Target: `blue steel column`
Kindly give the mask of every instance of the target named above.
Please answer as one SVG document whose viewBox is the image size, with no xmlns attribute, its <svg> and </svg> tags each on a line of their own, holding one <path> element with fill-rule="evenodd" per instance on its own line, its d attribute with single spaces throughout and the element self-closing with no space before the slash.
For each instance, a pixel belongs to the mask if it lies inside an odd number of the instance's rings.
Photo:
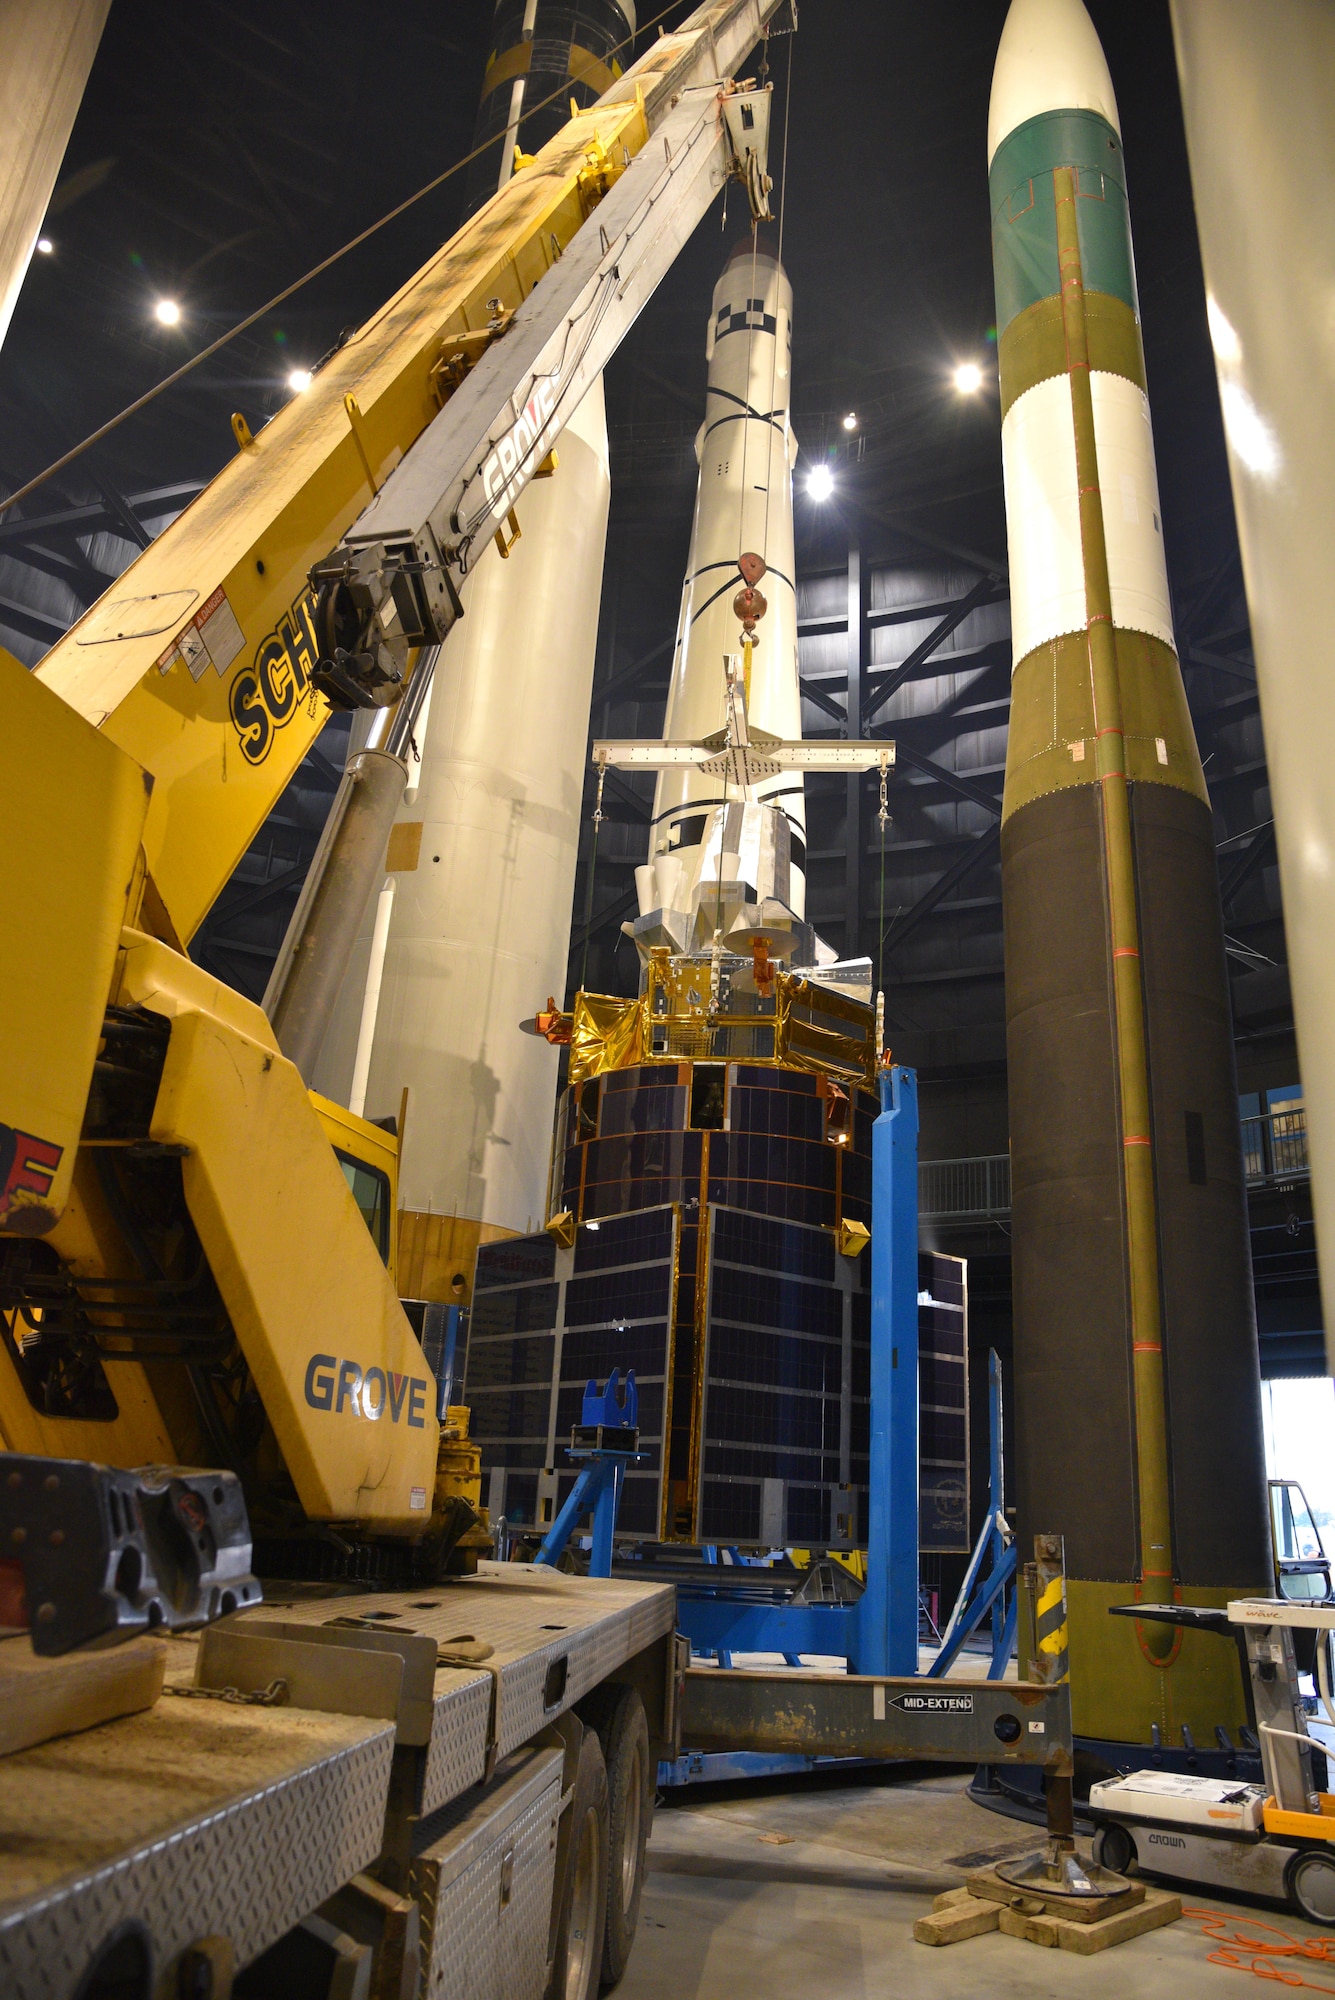
<svg viewBox="0 0 1335 2000">
<path fill-rule="evenodd" d="M 868 1568 L 866 1591 L 858 1606 L 855 1667 L 859 1673 L 895 1676 L 916 1675 L 918 1662 L 918 1118 L 916 1072 L 897 1065 L 881 1073 L 881 1111 L 873 1129 L 873 1175 Z"/>
</svg>

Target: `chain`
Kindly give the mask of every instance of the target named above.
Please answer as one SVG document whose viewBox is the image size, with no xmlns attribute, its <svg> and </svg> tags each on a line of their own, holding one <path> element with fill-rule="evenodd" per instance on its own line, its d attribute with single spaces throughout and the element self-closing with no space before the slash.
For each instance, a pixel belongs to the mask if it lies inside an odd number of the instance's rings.
<svg viewBox="0 0 1335 2000">
<path fill-rule="evenodd" d="M 877 959 L 876 1040 L 878 1058 L 884 1053 L 884 1014 L 883 961 L 885 934 L 885 854 L 886 832 L 889 821 L 888 800 L 888 753 L 882 750 L 880 757 L 879 805 L 878 818 L 880 841 L 880 873 L 879 894 L 880 902 Z"/>
<path fill-rule="evenodd" d="M 607 765 L 605 755 L 599 758 L 595 810 L 592 821 L 593 831 L 588 873 L 583 948 L 579 986 L 580 991 L 585 990 L 590 939 L 593 923 L 595 879 L 600 829 L 603 818 L 602 805 Z"/>
<path fill-rule="evenodd" d="M 165 1685 L 162 1691 L 164 1695 L 185 1698 L 214 1700 L 236 1705 L 271 1707 L 284 1705 L 288 1702 L 289 1688 L 286 1679 L 277 1678 L 262 1689 L 251 1692 L 243 1692 L 233 1687 L 218 1689 L 189 1685 Z"/>
</svg>

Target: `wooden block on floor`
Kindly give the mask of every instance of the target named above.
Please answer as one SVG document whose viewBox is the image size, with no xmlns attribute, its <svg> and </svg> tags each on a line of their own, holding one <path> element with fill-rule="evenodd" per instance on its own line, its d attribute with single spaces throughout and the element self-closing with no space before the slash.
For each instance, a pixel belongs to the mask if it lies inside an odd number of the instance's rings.
<svg viewBox="0 0 1335 2000">
<path fill-rule="evenodd" d="M 966 1906 L 971 1898 L 969 1889 L 965 1885 L 939 1894 L 934 1900 L 932 1905 L 933 1913 L 960 1906 Z"/>
<path fill-rule="evenodd" d="M 1019 1938 L 1030 1943 L 1051 1947 L 1057 1946 L 1056 1920 L 1044 1915 L 1040 1906 L 1031 1899 L 1018 1899 L 1010 1906 L 999 1906 L 999 1929 L 1003 1935 Z"/>
<path fill-rule="evenodd" d="M 1067 1898 L 1045 1900 L 1041 1889 L 1023 1890 L 1003 1880 L 990 1868 L 969 1876 L 967 1885 L 970 1895 L 1012 1906 L 1019 1898 L 1066 1922 L 1092 1924 L 1137 1906 L 1146 1898 L 1145 1884 L 1131 1881 L 1125 1890 L 1114 1897 L 1101 1898 L 1097 1904 L 1082 1906 Z"/>
<path fill-rule="evenodd" d="M 1091 1955 L 1178 1920 L 1182 1913 L 1181 1896 L 1150 1887 L 1139 1904 L 1092 1922 L 1079 1922 L 1017 1906 L 1000 1909 L 999 1926 L 1001 1933 L 1043 1946 L 1065 1950 L 1081 1955 Z"/>
<path fill-rule="evenodd" d="M 156 1639 L 142 1638 L 105 1650 L 70 1653 L 54 1659 L 36 1657 L 27 1634 L 0 1639 L 0 1757 L 153 1706 L 162 1691 L 166 1647 Z"/>
<path fill-rule="evenodd" d="M 933 1913 L 916 1921 L 913 1930 L 914 1939 L 921 1944 L 938 1946 L 951 1944 L 997 1929 L 1003 1912 L 998 1904 L 967 1897 L 964 1903 L 955 1903 L 944 1909 L 934 1909 Z"/>
</svg>

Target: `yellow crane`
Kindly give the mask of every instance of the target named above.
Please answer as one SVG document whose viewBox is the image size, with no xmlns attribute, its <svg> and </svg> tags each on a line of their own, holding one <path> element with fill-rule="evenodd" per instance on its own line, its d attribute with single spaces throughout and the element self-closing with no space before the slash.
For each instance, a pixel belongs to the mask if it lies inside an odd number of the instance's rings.
<svg viewBox="0 0 1335 2000">
<path fill-rule="evenodd" d="M 730 80 L 776 10 L 776 0 L 710 0 L 566 126 L 318 370 L 310 387 L 256 435 L 235 416 L 236 456 L 31 673 L 1 657 L 0 799 L 11 863 L 0 923 L 0 1433 L 8 1449 L 107 1462 L 228 1465 L 241 1475 L 258 1536 L 360 1546 L 419 1575 L 443 1564 L 477 1500 L 476 1479 L 437 1421 L 434 1379 L 395 1288 L 395 1136 L 306 1090 L 299 1053 L 320 1023 L 339 938 L 355 928 L 402 785 L 402 739 L 459 609 L 458 588 L 728 174 L 740 177 L 763 213 L 768 94 Z M 294 942 L 264 1011 L 190 961 L 190 940 L 326 719 L 331 704 L 379 709 L 373 744 L 349 773 Z"/>
</svg>

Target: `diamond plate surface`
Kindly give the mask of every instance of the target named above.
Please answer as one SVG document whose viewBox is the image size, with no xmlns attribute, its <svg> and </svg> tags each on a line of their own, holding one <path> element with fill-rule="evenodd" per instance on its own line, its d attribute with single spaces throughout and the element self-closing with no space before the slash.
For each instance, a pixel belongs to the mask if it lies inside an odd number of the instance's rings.
<svg viewBox="0 0 1335 2000">
<path fill-rule="evenodd" d="M 446 1668 L 437 1671 L 431 1731 L 423 1775 L 422 1814 L 430 1814 L 471 1786 L 480 1783 L 485 1771 L 492 1699 L 493 1678 L 489 1672 Z"/>
<path fill-rule="evenodd" d="M 8 2000 L 70 2000 L 91 1957 L 118 1924 L 133 1918 L 147 1925 L 160 1970 L 199 1935 L 220 1934 L 231 1938 L 239 1965 L 249 1961 L 378 1856 L 382 1841 L 394 1736 L 393 1725 L 343 1717 L 319 1719 L 344 1739 L 338 1748 L 310 1759 L 310 1732 L 295 1730 L 289 1769 L 201 1814 L 183 1819 L 168 1813 L 158 1836 L 134 1841 L 101 1868 L 71 1876 L 0 1911 L 0 1990 Z M 269 1767 L 285 1721 L 280 1711 L 257 1712 L 209 1705 L 196 1724 L 197 1754 L 207 1761 L 212 1738 L 220 1755 L 244 1761 L 245 1735 L 263 1737 Z M 122 1725 L 112 1724 L 65 1741 L 86 1758 L 86 1811 L 94 1817 L 108 1786 L 108 1761 L 96 1757 Z M 143 1751 L 142 1731 L 125 1737 L 142 1784 L 162 1779 Z M 30 1815 L 31 1839 L 42 1838 L 41 1803 Z M 0 1896 L 6 1871 L 0 1863 Z"/>
<path fill-rule="evenodd" d="M 488 1665 L 498 1677 L 497 1751 L 507 1756 L 638 1652 L 675 1627 L 675 1594 L 671 1586 L 622 1580 L 571 1576 L 546 1567 L 484 1562 L 473 1577 L 455 1579 L 424 1591 L 305 1601 L 282 1609 L 284 1619 L 317 1624 L 333 1618 L 365 1615 L 382 1624 L 434 1635 L 440 1642 L 467 1635 L 494 1647 Z M 564 1695 L 548 1710 L 542 1701 L 549 1667 L 562 1656 L 567 1662 Z"/>
<path fill-rule="evenodd" d="M 561 1751 L 536 1751 L 517 1776 L 501 1782 L 479 1803 L 446 1814 L 447 1827 L 413 1863 L 409 1891 L 419 1899 L 423 1932 L 423 2000 L 541 2000 L 545 1981 L 547 1940 L 554 1876 L 557 1822 L 561 1796 Z"/>
</svg>

